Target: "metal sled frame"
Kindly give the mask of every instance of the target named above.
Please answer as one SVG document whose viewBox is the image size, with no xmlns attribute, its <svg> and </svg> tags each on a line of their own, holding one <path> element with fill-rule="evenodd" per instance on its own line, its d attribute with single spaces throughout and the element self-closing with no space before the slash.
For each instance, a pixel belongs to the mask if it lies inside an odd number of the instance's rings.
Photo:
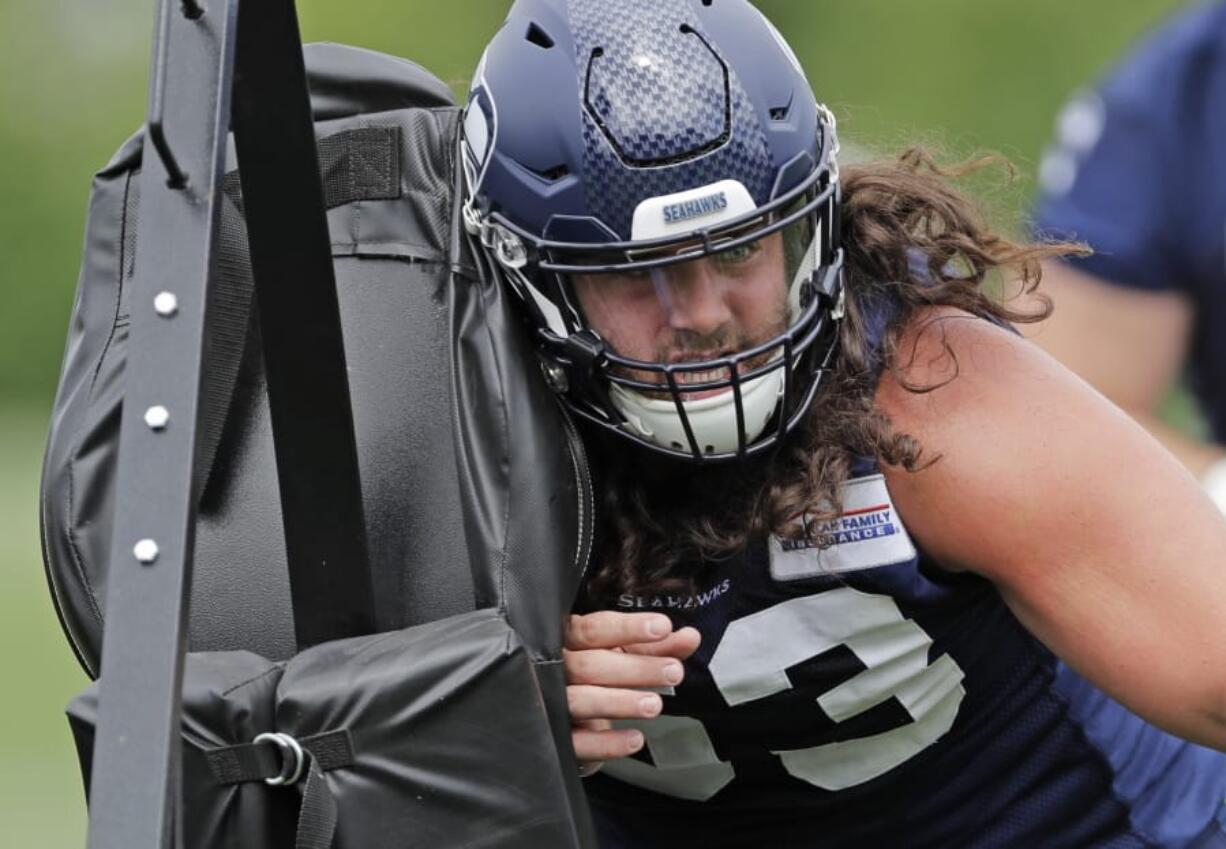
<svg viewBox="0 0 1226 849">
<path fill-rule="evenodd" d="M 208 422 L 202 400 L 205 370 L 226 352 L 211 297 L 227 136 L 232 129 L 239 164 L 271 412 L 298 647 L 374 631 L 373 595 L 364 531 L 356 451 L 336 293 L 299 31 L 293 0 L 160 0 L 154 37 L 137 249 L 141 257 L 131 294 L 131 340 L 117 474 L 117 497 L 103 647 L 100 716 L 93 764 L 89 840 L 90 849 L 149 849 L 179 845 L 180 696 L 200 465 L 198 456 Z"/>
</svg>

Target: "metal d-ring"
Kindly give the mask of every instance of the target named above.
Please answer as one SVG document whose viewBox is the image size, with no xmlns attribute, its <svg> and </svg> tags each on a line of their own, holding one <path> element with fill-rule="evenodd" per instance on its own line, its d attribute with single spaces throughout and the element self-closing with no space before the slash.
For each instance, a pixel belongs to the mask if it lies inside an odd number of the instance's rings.
<svg viewBox="0 0 1226 849">
<path fill-rule="evenodd" d="M 305 765 L 305 756 L 300 744 L 290 735 L 280 732 L 260 733 L 254 738 L 253 743 L 269 742 L 276 746 L 281 752 L 281 769 L 278 775 L 264 779 L 265 783 L 271 786 L 293 785 L 300 779 Z"/>
</svg>

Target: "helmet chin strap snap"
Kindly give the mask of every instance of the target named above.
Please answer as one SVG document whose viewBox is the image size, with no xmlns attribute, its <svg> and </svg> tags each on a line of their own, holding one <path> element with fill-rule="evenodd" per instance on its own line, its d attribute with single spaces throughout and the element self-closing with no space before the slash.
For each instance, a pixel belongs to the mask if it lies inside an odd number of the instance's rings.
<svg viewBox="0 0 1226 849">
<path fill-rule="evenodd" d="M 501 265 L 509 270 L 520 270 L 528 264 L 528 251 L 522 240 L 508 229 L 484 217 L 474 206 L 471 198 L 462 205 L 462 218 L 466 232 L 478 238 L 483 247 L 491 251 Z"/>
<path fill-rule="evenodd" d="M 561 346 L 562 356 L 556 359 L 545 358 L 554 367 L 546 372 L 546 383 L 564 398 L 573 390 L 584 392 L 602 408 L 609 408 L 612 403 L 610 394 L 606 393 L 604 380 L 600 379 L 600 375 L 607 362 L 607 343 L 596 333 L 588 328 L 567 336 Z"/>
</svg>

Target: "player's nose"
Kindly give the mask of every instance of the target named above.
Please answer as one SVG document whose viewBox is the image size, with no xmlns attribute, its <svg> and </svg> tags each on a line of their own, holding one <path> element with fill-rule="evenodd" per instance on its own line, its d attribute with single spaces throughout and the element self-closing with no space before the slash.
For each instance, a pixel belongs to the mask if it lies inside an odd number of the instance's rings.
<svg viewBox="0 0 1226 849">
<path fill-rule="evenodd" d="M 687 330 L 705 334 L 710 333 L 725 325 L 732 317 L 727 298 L 727 285 L 708 260 L 700 259 L 666 268 L 667 303 L 668 321 L 670 327 L 677 330 Z"/>
</svg>

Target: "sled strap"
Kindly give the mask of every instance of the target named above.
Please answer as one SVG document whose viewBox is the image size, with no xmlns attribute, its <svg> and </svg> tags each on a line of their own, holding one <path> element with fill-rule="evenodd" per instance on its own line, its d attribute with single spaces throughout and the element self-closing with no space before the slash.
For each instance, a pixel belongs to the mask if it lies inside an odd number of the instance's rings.
<svg viewBox="0 0 1226 849">
<path fill-rule="evenodd" d="M 332 640 L 378 631 L 368 552 L 348 377 L 317 148 L 296 15 L 291 0 L 269 4 L 246 2 L 240 7 L 232 120 L 248 234 L 267 386 L 296 636 L 299 649 Z"/>
<path fill-rule="evenodd" d="M 276 778 L 286 769 L 284 750 L 268 742 L 250 742 L 212 749 L 205 752 L 206 761 L 218 784 L 223 785 Z M 308 753 L 321 770 L 328 771 L 352 765 L 355 760 L 350 732 L 343 729 L 309 736 L 297 741 L 303 752 Z"/>
<path fill-rule="evenodd" d="M 346 729 L 314 735 L 295 742 L 291 737 L 286 743 L 273 738 L 287 738 L 282 734 L 259 735 L 259 741 L 218 748 L 206 752 L 206 759 L 219 785 L 232 784 L 260 780 L 277 785 L 291 785 L 298 782 L 305 770 L 306 776 L 296 834 L 295 849 L 330 849 L 334 838 L 338 814 L 336 801 L 328 785 L 324 772 L 352 765 L 354 760 L 351 736 Z"/>
<path fill-rule="evenodd" d="M 295 849 L 332 849 L 338 816 L 337 803 L 317 762 L 311 757 L 296 833 Z"/>
<path fill-rule="evenodd" d="M 206 363 L 201 375 L 201 414 L 195 461 L 196 470 L 194 500 L 199 503 L 212 476 L 217 452 L 229 412 L 249 332 L 253 279 L 247 247 L 246 224 L 231 199 L 222 199 L 217 242 L 217 257 L 209 294 L 211 326 Z"/>
</svg>

